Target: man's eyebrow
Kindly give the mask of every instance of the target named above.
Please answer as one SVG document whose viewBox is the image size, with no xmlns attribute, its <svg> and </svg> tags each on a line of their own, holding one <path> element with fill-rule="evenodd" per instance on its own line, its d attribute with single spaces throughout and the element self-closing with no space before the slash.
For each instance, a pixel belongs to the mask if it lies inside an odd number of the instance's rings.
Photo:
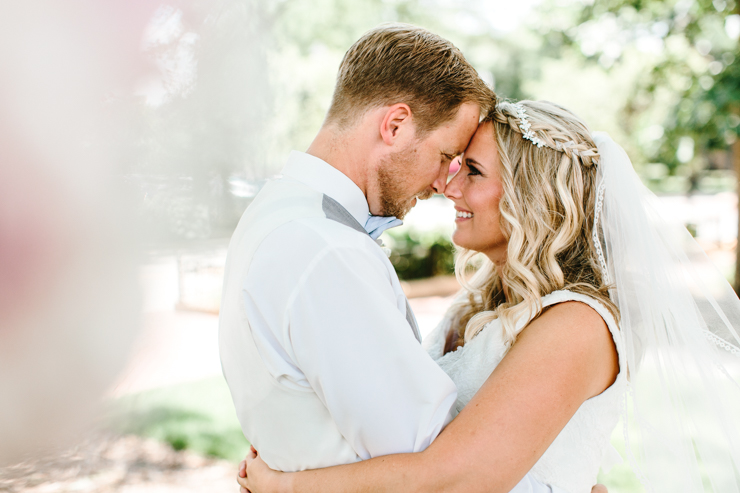
<svg viewBox="0 0 740 493">
<path fill-rule="evenodd" d="M 463 151 L 459 151 L 447 152 L 442 151 L 441 154 L 444 157 L 451 160 L 460 155 L 464 152 Z"/>
</svg>

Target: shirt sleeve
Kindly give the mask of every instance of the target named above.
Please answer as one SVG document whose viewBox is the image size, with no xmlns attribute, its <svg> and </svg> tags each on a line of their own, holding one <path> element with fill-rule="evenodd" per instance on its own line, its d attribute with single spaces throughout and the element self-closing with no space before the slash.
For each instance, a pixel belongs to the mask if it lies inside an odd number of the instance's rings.
<svg viewBox="0 0 740 493">
<path fill-rule="evenodd" d="M 453 382 L 426 353 L 415 337 L 399 306 L 399 301 L 390 283 L 389 274 L 381 259 L 356 248 L 328 248 L 315 258 L 292 293 L 286 313 L 288 349 L 313 389 L 329 411 L 344 437 L 362 459 L 393 453 L 414 452 L 424 450 L 450 420 L 450 412 L 457 395 Z"/>
</svg>

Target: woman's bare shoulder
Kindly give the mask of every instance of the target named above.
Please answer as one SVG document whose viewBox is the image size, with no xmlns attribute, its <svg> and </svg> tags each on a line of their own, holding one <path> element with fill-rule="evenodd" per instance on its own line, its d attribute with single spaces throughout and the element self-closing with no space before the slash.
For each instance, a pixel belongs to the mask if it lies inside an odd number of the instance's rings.
<svg viewBox="0 0 740 493">
<path fill-rule="evenodd" d="M 549 306 L 523 330 L 517 343 L 543 345 L 558 353 L 557 359 L 578 358 L 593 374 L 593 395 L 599 394 L 613 383 L 619 371 L 618 353 L 611 333 L 607 324 L 598 311 L 582 301 L 568 300 Z"/>
</svg>

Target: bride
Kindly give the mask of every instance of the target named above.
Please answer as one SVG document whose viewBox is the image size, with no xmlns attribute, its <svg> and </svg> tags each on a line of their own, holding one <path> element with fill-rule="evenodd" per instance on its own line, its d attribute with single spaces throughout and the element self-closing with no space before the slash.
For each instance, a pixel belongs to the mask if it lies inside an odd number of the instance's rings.
<svg viewBox="0 0 740 493">
<path fill-rule="evenodd" d="M 740 438 L 732 406 L 739 404 L 740 387 L 723 365 L 723 352 L 737 356 L 740 303 L 725 281 L 706 268 L 706 258 L 687 233 L 662 221 L 653 208 L 653 197 L 641 186 L 624 151 L 605 134 L 594 134 L 571 112 L 550 102 L 499 102 L 480 125 L 463 156 L 461 168 L 444 190 L 458 212 L 453 240 L 462 250 L 455 269 L 464 288 L 437 329 L 425 341 L 428 351 L 458 386 L 457 416 L 425 451 L 413 454 L 397 454 L 319 470 L 283 474 L 272 470 L 253 452 L 237 481 L 253 493 L 277 491 L 319 492 L 390 491 L 509 491 L 529 472 L 541 482 L 571 493 L 590 492 L 600 469 L 620 460 L 608 441 L 621 416 L 630 464 L 648 491 L 703 491 L 706 483 L 717 493 L 740 491 Z M 474 264 L 477 272 L 466 282 L 464 272 Z"/>
</svg>

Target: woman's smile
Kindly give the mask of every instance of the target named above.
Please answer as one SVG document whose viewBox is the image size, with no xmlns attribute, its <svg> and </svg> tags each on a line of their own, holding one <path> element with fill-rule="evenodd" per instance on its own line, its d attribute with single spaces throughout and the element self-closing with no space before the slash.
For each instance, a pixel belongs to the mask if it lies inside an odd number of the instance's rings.
<svg viewBox="0 0 740 493">
<path fill-rule="evenodd" d="M 456 207 L 456 223 L 459 223 L 464 222 L 470 219 L 472 219 L 473 215 L 473 213 Z"/>
</svg>

